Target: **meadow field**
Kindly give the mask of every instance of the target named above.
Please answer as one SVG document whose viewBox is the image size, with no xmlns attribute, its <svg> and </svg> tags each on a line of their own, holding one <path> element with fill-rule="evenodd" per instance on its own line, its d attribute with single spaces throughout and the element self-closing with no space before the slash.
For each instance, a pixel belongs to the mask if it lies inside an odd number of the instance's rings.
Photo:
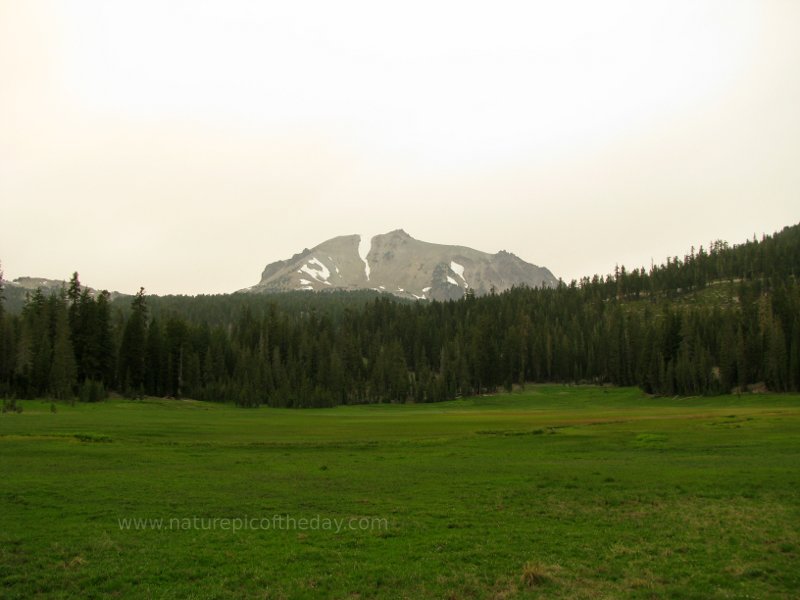
<svg viewBox="0 0 800 600">
<path fill-rule="evenodd" d="M 0 597 L 304 598 L 797 598 L 800 590 L 800 395 L 768 395 L 653 399 L 632 388 L 529 386 L 525 391 L 425 405 L 369 405 L 310 410 L 250 409 L 186 400 L 120 400 L 74 405 L 25 400 L 22 412 L 0 414 Z"/>
</svg>

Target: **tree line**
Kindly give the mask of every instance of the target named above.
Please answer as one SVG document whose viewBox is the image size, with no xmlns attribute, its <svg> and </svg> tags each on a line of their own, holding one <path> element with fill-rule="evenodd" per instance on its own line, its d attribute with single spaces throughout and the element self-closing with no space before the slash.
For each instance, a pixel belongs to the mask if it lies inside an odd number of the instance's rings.
<svg viewBox="0 0 800 600">
<path fill-rule="evenodd" d="M 668 395 L 720 394 L 761 384 L 774 391 L 800 391 L 800 289 L 796 281 L 800 257 L 800 228 L 794 225 L 775 235 L 732 247 L 720 242 L 646 270 L 617 268 L 613 274 L 542 289 L 520 288 L 476 298 L 471 292 L 459 301 L 410 303 L 374 294 L 292 292 L 279 297 L 244 295 L 157 298 L 141 291 L 123 304 L 111 302 L 107 292 L 89 293 L 74 274 L 67 287 L 46 297 L 40 290 L 29 295 L 20 314 L 6 314 L 0 298 L 0 395 L 7 397 L 100 400 L 110 391 L 134 397 L 146 395 L 232 402 L 242 406 L 312 407 L 371 402 L 433 402 L 536 382 L 583 382 L 637 385 L 649 393 Z M 721 297 L 703 295 L 712 286 L 720 289 Z"/>
</svg>

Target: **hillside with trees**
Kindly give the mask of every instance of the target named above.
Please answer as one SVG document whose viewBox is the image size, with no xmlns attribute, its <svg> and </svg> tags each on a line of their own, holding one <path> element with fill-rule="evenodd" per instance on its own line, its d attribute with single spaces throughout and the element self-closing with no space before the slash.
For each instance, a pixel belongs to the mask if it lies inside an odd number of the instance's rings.
<svg viewBox="0 0 800 600">
<path fill-rule="evenodd" d="M 636 385 L 656 395 L 702 395 L 741 392 L 753 387 L 777 391 L 800 391 L 800 226 L 795 225 L 773 235 L 732 246 L 720 241 L 646 270 L 618 268 L 609 276 L 596 276 L 545 289 L 516 288 L 503 293 L 444 302 L 405 302 L 372 293 L 289 293 L 278 296 L 234 295 L 160 298 L 140 292 L 131 300 L 111 302 L 108 293 L 89 294 L 75 274 L 67 287 L 47 296 L 40 290 L 29 295 L 18 315 L 4 310 L 0 299 L 0 395 L 9 398 L 102 399 L 109 391 L 136 397 L 151 395 L 229 402 L 244 406 L 316 407 L 356 403 L 438 401 L 536 382 L 576 382 Z"/>
</svg>

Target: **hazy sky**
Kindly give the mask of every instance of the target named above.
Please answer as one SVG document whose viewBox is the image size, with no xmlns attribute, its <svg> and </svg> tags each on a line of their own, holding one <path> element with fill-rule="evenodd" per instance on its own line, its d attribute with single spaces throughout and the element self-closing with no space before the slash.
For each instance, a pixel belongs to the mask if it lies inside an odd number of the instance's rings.
<svg viewBox="0 0 800 600">
<path fill-rule="evenodd" d="M 616 263 L 639 267 L 719 238 L 735 242 L 800 221 L 800 2 L 795 0 L 622 2 L 250 1 L 0 0 L 0 259 L 7 279 L 25 275 L 66 278 L 76 269 L 90 286 L 126 291 L 144 286 L 151 293 L 229 292 L 256 283 L 265 264 L 340 234 L 383 232 L 401 227 L 420 240 L 471 246 L 492 253 L 504 248 L 569 280 L 585 274 L 609 273 Z"/>
</svg>

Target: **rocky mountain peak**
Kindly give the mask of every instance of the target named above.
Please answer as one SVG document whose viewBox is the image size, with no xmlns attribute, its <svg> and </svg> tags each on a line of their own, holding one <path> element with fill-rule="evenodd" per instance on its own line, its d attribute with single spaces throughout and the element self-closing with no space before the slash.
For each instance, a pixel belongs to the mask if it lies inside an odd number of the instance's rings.
<svg viewBox="0 0 800 600">
<path fill-rule="evenodd" d="M 252 293 L 269 293 L 297 290 L 319 291 L 335 289 L 371 289 L 409 298 L 446 300 L 460 298 L 470 289 L 478 296 L 493 290 L 502 291 L 515 286 L 541 287 L 555 285 L 558 281 L 549 270 L 526 262 L 505 250 L 491 254 L 465 247 L 437 244 L 417 240 L 401 228 L 371 237 L 355 234 L 336 237 L 294 255 L 290 259 L 276 261 L 267 265 L 258 284 L 241 291 Z"/>
</svg>

